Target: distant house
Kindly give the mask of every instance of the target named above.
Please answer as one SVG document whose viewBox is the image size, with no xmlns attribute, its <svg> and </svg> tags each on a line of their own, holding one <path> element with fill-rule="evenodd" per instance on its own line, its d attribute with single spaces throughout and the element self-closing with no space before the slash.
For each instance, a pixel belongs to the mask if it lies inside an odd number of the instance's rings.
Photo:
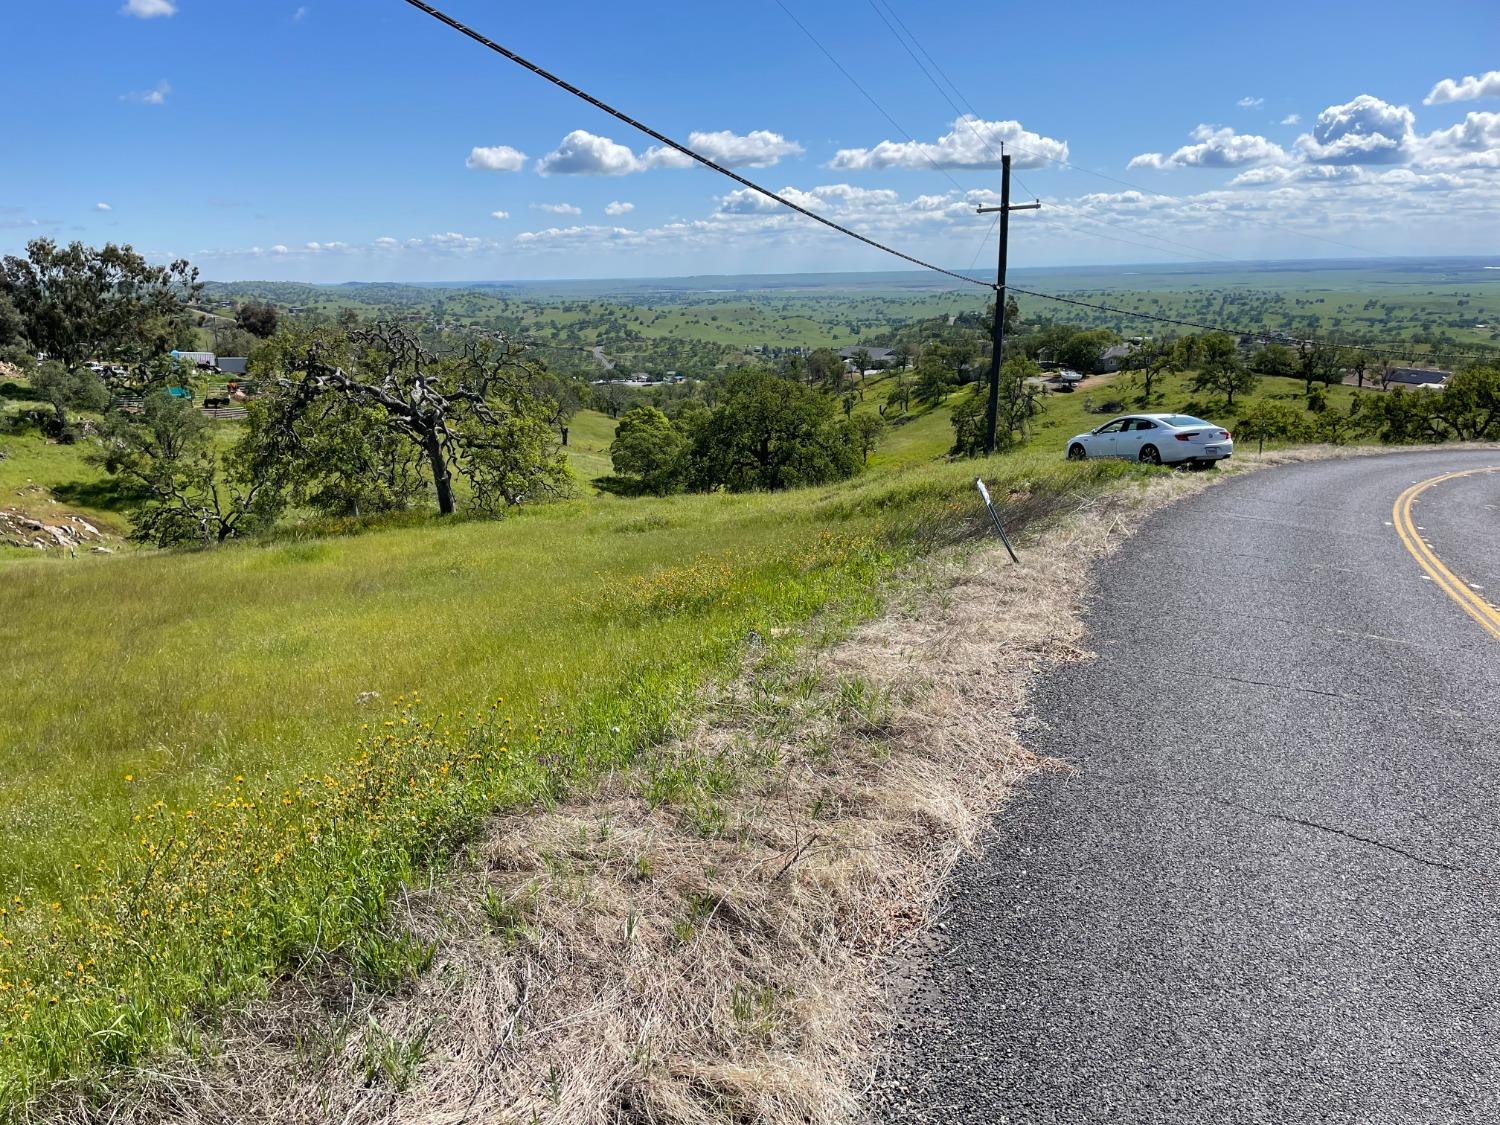
<svg viewBox="0 0 1500 1125">
<path fill-rule="evenodd" d="M 220 373 L 227 376 L 236 377 L 243 376 L 248 373 L 248 357 L 220 357 L 217 361 L 217 366 Z"/>
<path fill-rule="evenodd" d="M 211 352 L 187 351 L 173 350 L 170 354 L 174 360 L 190 364 L 199 368 L 215 368 L 217 356 Z"/>
<path fill-rule="evenodd" d="M 1136 349 L 1135 345 L 1126 343 L 1113 346 L 1105 350 L 1098 361 L 1094 366 L 1095 373 L 1111 373 L 1119 370 Z"/>
<path fill-rule="evenodd" d="M 882 365 L 890 363 L 894 356 L 894 349 L 874 347 L 863 347 L 858 345 L 840 349 L 839 354 L 841 358 L 847 361 L 853 360 L 861 351 L 867 354 L 871 363 L 875 365 Z"/>
<path fill-rule="evenodd" d="M 1387 386 L 1396 385 L 1414 387 L 1440 387 L 1445 385 L 1451 373 L 1445 370 L 1400 367 L 1391 369 L 1386 372 L 1384 381 Z"/>
</svg>

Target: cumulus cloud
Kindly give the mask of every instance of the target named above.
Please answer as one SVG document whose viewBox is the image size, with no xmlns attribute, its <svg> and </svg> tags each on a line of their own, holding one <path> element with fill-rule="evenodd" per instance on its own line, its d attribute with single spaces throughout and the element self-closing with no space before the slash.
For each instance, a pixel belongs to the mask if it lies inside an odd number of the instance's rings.
<svg viewBox="0 0 1500 1125">
<path fill-rule="evenodd" d="M 574 130 L 565 137 L 556 149 L 537 161 L 536 170 L 540 175 L 585 175 L 616 176 L 642 171 L 646 165 L 631 149 L 608 138 L 590 133 L 584 130 Z"/>
<path fill-rule="evenodd" d="M 510 146 L 501 145 L 488 147 L 473 147 L 465 165 L 471 169 L 499 172 L 511 172 L 520 171 L 524 166 L 527 158 L 524 153 Z"/>
<path fill-rule="evenodd" d="M 1309 161 L 1316 163 L 1366 165 L 1402 163 L 1409 159 L 1414 127 L 1414 115 L 1408 107 L 1391 104 L 1371 95 L 1362 94 L 1347 103 L 1328 107 L 1319 114 L 1311 132 L 1298 138 L 1296 149 Z"/>
<path fill-rule="evenodd" d="M 621 216 L 633 212 L 636 205 L 630 202 L 612 201 L 604 209 L 606 214 L 613 217 Z"/>
<path fill-rule="evenodd" d="M 128 0 L 121 10 L 122 14 L 144 19 L 173 16 L 177 11 L 176 3 L 171 0 Z"/>
<path fill-rule="evenodd" d="M 1485 152 L 1500 149 L 1500 113 L 1490 112 L 1469 112 L 1462 123 L 1429 134 L 1422 142 L 1427 151 L 1457 150 L 1468 152 Z"/>
<path fill-rule="evenodd" d="M 577 216 L 582 214 L 581 209 L 574 205 L 566 203 L 560 203 L 552 204 L 543 203 L 530 205 L 535 210 L 551 214 Z"/>
<path fill-rule="evenodd" d="M 108 212 L 112 211 L 112 206 L 105 202 L 99 202 L 94 205 L 94 210 L 100 212 Z"/>
<path fill-rule="evenodd" d="M 1230 127 L 1219 127 L 1203 124 L 1195 128 L 1190 135 L 1197 143 L 1180 147 L 1169 155 L 1146 153 L 1134 157 L 1129 163 L 1128 168 L 1146 167 L 1161 170 L 1179 167 L 1226 168 L 1285 161 L 1288 155 L 1282 147 L 1262 136 L 1250 134 L 1238 134 Z"/>
<path fill-rule="evenodd" d="M 1246 96 L 1239 99 L 1236 104 L 1241 108 L 1257 108 L 1263 105 L 1265 100 L 1264 97 L 1256 96 Z"/>
<path fill-rule="evenodd" d="M 1423 104 L 1432 105 L 1490 97 L 1500 97 L 1500 70 L 1492 70 L 1480 76 L 1467 76 L 1459 80 L 1445 78 L 1436 84 L 1424 100 Z"/>
<path fill-rule="evenodd" d="M 139 104 L 154 106 L 161 106 L 165 104 L 168 96 L 172 90 L 170 83 L 164 79 L 149 91 L 135 91 L 122 95 L 122 100 Z"/>
<path fill-rule="evenodd" d="M 1283 125 L 1297 125 L 1301 123 L 1301 118 L 1299 113 L 1290 113 L 1283 118 L 1279 123 Z"/>
<path fill-rule="evenodd" d="M 503 210 L 497 210 L 492 212 L 490 217 L 495 220 L 506 220 L 510 218 L 510 212 Z"/>
<path fill-rule="evenodd" d="M 1025 130 L 1018 121 L 988 121 L 966 114 L 955 120 L 950 131 L 931 143 L 883 141 L 871 148 L 852 148 L 838 151 L 830 166 L 838 169 L 864 171 L 892 168 L 922 169 L 932 167 L 970 170 L 999 168 L 1002 143 L 1013 150 L 1015 167 L 1037 168 L 1052 160 L 1067 160 L 1068 143 Z"/>
<path fill-rule="evenodd" d="M 801 155 L 804 151 L 801 145 L 777 133 L 759 129 L 740 136 L 728 130 L 714 132 L 692 132 L 689 137 L 689 146 L 719 163 L 729 167 L 769 167 L 787 156 Z"/>
</svg>

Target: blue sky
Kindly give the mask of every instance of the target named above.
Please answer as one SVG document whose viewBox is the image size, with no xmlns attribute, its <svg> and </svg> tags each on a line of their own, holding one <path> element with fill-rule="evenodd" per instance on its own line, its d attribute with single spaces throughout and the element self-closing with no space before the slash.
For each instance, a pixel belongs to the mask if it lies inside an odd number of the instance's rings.
<svg viewBox="0 0 1500 1125">
<path fill-rule="evenodd" d="M 993 151 L 1005 140 L 1017 156 L 1018 195 L 1038 194 L 1047 206 L 1012 220 L 1014 264 L 1029 265 L 1500 252 L 1500 18 L 1491 0 L 1451 0 L 1421 11 L 1385 0 L 1369 3 L 939 5 L 917 0 L 783 0 L 878 103 L 877 110 L 774 0 L 735 3 L 445 0 L 453 15 L 681 140 L 692 136 L 753 178 L 873 236 L 952 268 L 991 262 L 990 221 L 972 213 L 998 186 Z M 648 139 L 393 0 L 58 0 L 8 5 L 1 90 L 12 109 L 0 161 L 0 252 L 15 252 L 32 236 L 127 241 L 153 256 L 190 256 L 208 277 L 319 280 L 446 280 L 901 268 L 901 264 L 757 202 L 720 177 L 661 158 Z M 926 77 L 879 15 L 886 2 L 956 86 L 966 122 Z"/>
</svg>

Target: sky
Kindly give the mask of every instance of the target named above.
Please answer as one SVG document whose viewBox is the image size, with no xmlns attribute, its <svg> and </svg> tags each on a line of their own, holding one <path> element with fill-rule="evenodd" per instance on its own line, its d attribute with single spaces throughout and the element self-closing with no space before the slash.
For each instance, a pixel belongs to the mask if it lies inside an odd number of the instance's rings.
<svg viewBox="0 0 1500 1125">
<path fill-rule="evenodd" d="M 1012 267 L 1379 256 L 1500 255 L 1500 9 L 1490 0 L 1328 2 L 936 4 L 928 0 L 551 1 L 438 0 L 455 18 L 745 176 L 880 241 L 951 269 L 994 266 L 993 219 L 974 208 L 998 200 L 1000 147 L 1014 156 L 1014 196 L 1044 203 L 1011 219 Z M 0 146 L 0 253 L 16 253 L 32 238 L 130 243 L 153 259 L 190 258 L 208 279 L 456 281 L 903 269 L 904 263 L 828 231 L 699 166 L 397 0 L 4 0 L 6 138 Z"/>
</svg>

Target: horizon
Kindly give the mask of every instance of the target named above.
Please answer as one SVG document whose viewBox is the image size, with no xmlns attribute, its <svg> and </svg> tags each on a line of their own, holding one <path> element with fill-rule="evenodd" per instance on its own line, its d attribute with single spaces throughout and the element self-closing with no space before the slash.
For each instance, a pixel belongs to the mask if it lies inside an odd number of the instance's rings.
<svg viewBox="0 0 1500 1125">
<path fill-rule="evenodd" d="M 643 283 L 827 278 L 874 279 L 927 279 L 927 286 L 934 289 L 959 289 L 955 283 L 921 270 L 911 268 L 886 270 L 824 270 L 579 276 L 538 278 L 485 277 L 442 279 L 416 278 L 398 280 L 349 277 L 337 280 L 307 281 L 263 277 L 203 278 L 218 285 L 280 284 L 303 285 L 319 288 L 390 285 L 418 288 L 457 288 L 483 286 L 616 285 Z M 1405 264 L 1477 263 L 1475 269 L 1500 271 L 1500 255 L 1491 254 L 1447 255 L 1396 255 L 1362 258 L 1280 258 L 1233 260 L 1213 263 L 1159 262 L 1082 263 L 1063 266 L 1009 266 L 1009 274 L 1112 274 L 1125 276 L 1135 273 L 1183 274 L 1218 274 L 1248 271 L 1265 273 L 1358 270 Z M 985 270 L 964 268 L 957 271 L 984 281 L 989 275 Z M 1465 279 L 1466 283 L 1486 279 Z"/>
</svg>

